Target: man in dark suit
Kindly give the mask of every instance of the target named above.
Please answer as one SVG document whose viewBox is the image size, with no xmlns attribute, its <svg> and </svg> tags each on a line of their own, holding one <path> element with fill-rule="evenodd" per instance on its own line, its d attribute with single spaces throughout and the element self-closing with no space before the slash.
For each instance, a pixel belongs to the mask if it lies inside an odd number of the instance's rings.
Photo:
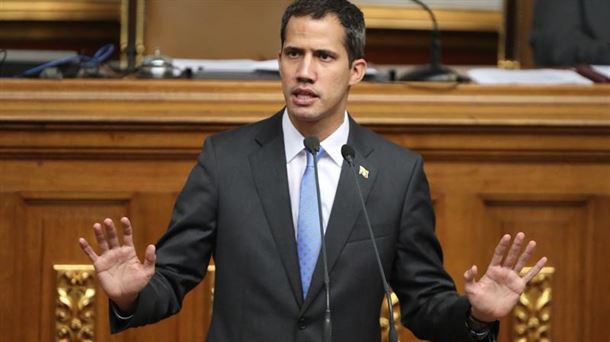
<svg viewBox="0 0 610 342">
<path fill-rule="evenodd" d="M 287 9 L 282 20 L 282 43 L 278 58 L 286 107 L 268 119 L 208 138 L 200 155 L 177 201 L 169 228 L 157 244 L 147 246 L 143 264 L 139 261 L 133 248 L 131 224 L 127 218 L 122 219 L 124 234 L 121 246 L 112 219 L 93 226 L 102 253 L 98 256 L 84 239 L 80 239 L 81 246 L 94 264 L 101 284 L 112 302 L 111 324 L 113 332 L 157 321 L 178 312 L 184 295 L 203 279 L 211 256 L 216 264 L 215 300 L 208 341 L 321 341 L 325 307 L 325 293 L 320 248 L 320 224 L 307 223 L 306 215 L 319 209 L 315 198 L 310 197 L 312 186 L 303 186 L 310 177 L 311 157 L 303 148 L 303 137 L 316 136 L 322 141 L 319 162 L 323 238 L 327 244 L 333 341 L 380 341 L 379 310 L 384 292 L 351 171 L 341 156 L 341 146 L 346 143 L 354 148 L 360 183 L 372 223 L 384 270 L 400 300 L 404 324 L 419 337 L 439 341 L 492 340 L 495 336 L 496 320 L 510 311 L 527 283 L 545 263 L 544 257 L 523 279 L 518 274 L 533 251 L 534 243 L 529 242 L 522 254 L 524 235 L 518 233 L 511 246 L 508 234 L 501 239 L 486 274 L 476 282 L 476 266 L 466 272 L 466 296 L 457 295 L 453 281 L 443 269 L 441 248 L 434 234 L 434 216 L 421 157 L 388 141 L 355 123 L 346 112 L 349 89 L 363 78 L 367 67 L 364 58 L 364 19 L 359 9 L 345 0 L 298 0 Z"/>
<path fill-rule="evenodd" d="M 535 63 L 542 66 L 573 66 L 579 64 L 593 64 L 610 65 L 610 1 L 606 0 L 535 0 L 533 24 L 530 37 Z"/>
</svg>

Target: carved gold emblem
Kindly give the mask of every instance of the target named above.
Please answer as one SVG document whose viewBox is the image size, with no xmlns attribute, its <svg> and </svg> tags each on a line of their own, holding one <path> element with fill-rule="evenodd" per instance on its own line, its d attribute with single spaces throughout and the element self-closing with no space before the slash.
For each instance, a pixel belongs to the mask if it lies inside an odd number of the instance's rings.
<svg viewBox="0 0 610 342">
<path fill-rule="evenodd" d="M 78 341 L 89 342 L 94 341 L 95 335 L 95 327 L 94 322 L 95 316 L 94 305 L 95 293 L 94 270 L 93 266 L 89 265 L 54 265 L 54 269 L 56 273 L 56 284 L 57 292 L 55 312 L 55 341 L 60 342 Z"/>
<path fill-rule="evenodd" d="M 525 291 L 520 297 L 519 302 L 513 310 L 514 322 L 513 330 L 515 342 L 525 342 L 529 341 L 550 342 L 551 328 L 552 279 L 554 271 L 554 267 L 545 267 L 529 282 Z M 530 268 L 524 268 L 521 274 L 526 274 Z"/>
</svg>

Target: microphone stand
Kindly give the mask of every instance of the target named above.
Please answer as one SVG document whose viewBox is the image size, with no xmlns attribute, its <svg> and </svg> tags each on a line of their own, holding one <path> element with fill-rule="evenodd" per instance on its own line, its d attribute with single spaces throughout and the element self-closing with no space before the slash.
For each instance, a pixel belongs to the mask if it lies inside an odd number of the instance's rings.
<svg viewBox="0 0 610 342">
<path fill-rule="evenodd" d="M 319 225 L 321 241 L 321 249 L 323 261 L 324 281 L 326 296 L 326 307 L 323 325 L 323 342 L 332 342 L 332 326 L 330 304 L 330 285 L 328 267 L 325 238 L 323 228 L 323 218 L 319 182 L 317 160 L 317 156 L 320 146 L 319 141 L 317 137 L 308 137 L 304 139 L 304 144 L 308 152 L 312 154 L 314 163 L 314 171 L 317 196 L 319 220 Z"/>
<path fill-rule="evenodd" d="M 394 319 L 394 315 L 390 289 L 382 266 L 379 253 L 370 221 L 361 190 L 355 168 L 354 160 L 353 160 L 355 153 L 353 148 L 347 144 L 342 146 L 342 154 L 352 172 L 354 181 L 355 181 L 361 205 L 364 213 L 365 219 L 374 251 L 383 286 L 388 307 L 389 316 L 388 339 L 389 342 L 398 342 Z"/>
<path fill-rule="evenodd" d="M 442 65 L 440 61 L 441 49 L 440 31 L 437 22 L 436 18 L 433 12 L 426 4 L 419 0 L 412 0 L 424 9 L 430 16 L 433 24 L 432 33 L 431 31 L 432 37 L 430 49 L 430 63 L 416 67 L 398 79 L 402 81 L 430 81 L 453 82 L 464 82 L 468 80 L 466 77 L 460 75 L 456 72 Z"/>
</svg>

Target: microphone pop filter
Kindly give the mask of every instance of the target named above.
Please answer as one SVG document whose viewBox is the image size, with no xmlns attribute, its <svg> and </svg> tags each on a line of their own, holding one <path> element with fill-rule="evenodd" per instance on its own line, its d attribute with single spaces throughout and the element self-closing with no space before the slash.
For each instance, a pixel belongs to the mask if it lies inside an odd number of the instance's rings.
<svg viewBox="0 0 610 342">
<path fill-rule="evenodd" d="M 350 145 L 344 144 L 341 149 L 341 152 L 344 159 L 351 165 L 355 156 L 355 151 Z"/>
<path fill-rule="evenodd" d="M 305 138 L 303 142 L 305 147 L 308 151 L 309 152 L 315 155 L 319 150 L 320 146 L 320 142 L 318 138 L 314 136 L 309 136 Z"/>
</svg>

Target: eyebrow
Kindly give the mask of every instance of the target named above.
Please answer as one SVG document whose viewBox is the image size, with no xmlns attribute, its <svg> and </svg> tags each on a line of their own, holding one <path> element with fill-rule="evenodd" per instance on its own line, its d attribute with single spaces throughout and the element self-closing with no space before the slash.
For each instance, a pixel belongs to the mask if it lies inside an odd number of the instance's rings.
<svg viewBox="0 0 610 342">
<path fill-rule="evenodd" d="M 326 54 L 335 57 L 339 54 L 331 50 L 325 49 L 318 49 L 314 50 L 314 55 Z M 305 49 L 297 47 L 291 46 L 285 46 L 283 50 L 285 52 L 297 52 L 301 53 L 305 51 Z"/>
</svg>

